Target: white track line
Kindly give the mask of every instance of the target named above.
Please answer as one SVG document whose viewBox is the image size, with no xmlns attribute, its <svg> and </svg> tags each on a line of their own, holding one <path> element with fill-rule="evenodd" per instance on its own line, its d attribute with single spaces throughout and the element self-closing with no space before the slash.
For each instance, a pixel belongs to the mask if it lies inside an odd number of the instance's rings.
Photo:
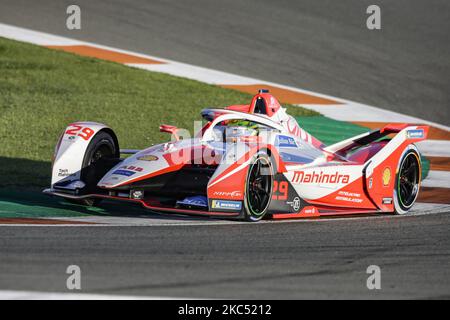
<svg viewBox="0 0 450 320">
<path fill-rule="evenodd" d="M 450 141 L 440 140 L 424 140 L 426 141 L 421 141 L 417 143 L 417 146 L 420 152 L 426 156 L 445 157 L 450 157 Z"/>
<path fill-rule="evenodd" d="M 194 218 L 187 218 L 170 217 L 159 219 L 154 216 L 150 216 L 147 218 L 125 217 L 104 217 L 64 218 L 67 221 L 74 221 L 95 222 L 99 224 L 88 224 L 84 225 L 76 224 L 36 224 L 0 224 L 0 228 L 3 227 L 91 227 L 175 227 L 198 226 L 216 226 L 239 225 L 256 226 L 262 224 L 295 223 L 317 223 L 333 221 L 365 220 L 389 218 L 389 219 L 436 214 L 450 212 L 450 205 L 422 203 L 416 203 L 412 210 L 408 214 L 404 215 L 380 214 L 345 217 L 345 216 L 314 219 L 297 219 L 275 220 L 266 220 L 254 223 L 238 221 L 220 220 L 198 220 Z M 60 219 L 58 218 L 49 218 L 52 219 Z"/>
<path fill-rule="evenodd" d="M 210 84 L 219 85 L 246 84 L 255 84 L 255 79 L 245 77 L 231 74 L 224 72 L 210 69 L 177 62 L 173 62 L 166 64 L 125 64 L 128 66 L 143 69 L 149 71 L 165 73 L 175 76 L 182 77 Z"/>
<path fill-rule="evenodd" d="M 450 172 L 446 171 L 438 171 L 430 170 L 427 177 L 422 183 L 422 186 L 427 187 L 449 188 L 450 188 Z M 450 189 L 449 192 L 450 194 Z"/>
<path fill-rule="evenodd" d="M 77 45 L 81 44 L 81 41 L 71 39 L 46 33 L 31 30 L 14 26 L 3 24 L 0 23 L 0 36 L 18 41 L 30 43 L 43 46 L 48 45 Z"/>
<path fill-rule="evenodd" d="M 189 298 L 171 297 L 149 296 L 139 296 L 117 295 L 95 294 L 52 292 L 27 291 L 5 290 L 0 290 L 0 300 L 193 300 Z"/>
</svg>

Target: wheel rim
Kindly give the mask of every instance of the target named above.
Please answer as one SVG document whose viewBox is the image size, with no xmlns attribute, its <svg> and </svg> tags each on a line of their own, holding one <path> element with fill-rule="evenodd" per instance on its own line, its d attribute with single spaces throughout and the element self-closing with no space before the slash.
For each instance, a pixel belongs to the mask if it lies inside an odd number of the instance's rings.
<svg viewBox="0 0 450 320">
<path fill-rule="evenodd" d="M 102 143 L 104 144 L 101 144 L 95 149 L 89 162 L 89 165 L 91 165 L 97 162 L 102 159 L 107 158 L 109 158 L 113 156 L 113 151 L 107 143 Z"/>
<path fill-rule="evenodd" d="M 91 154 L 87 167 L 83 168 L 82 179 L 86 184 L 88 189 L 91 188 L 95 188 L 96 185 L 106 172 L 101 162 L 107 159 L 114 157 L 114 151 L 109 141 L 104 140 L 99 143 Z"/>
<path fill-rule="evenodd" d="M 404 159 L 400 168 L 398 179 L 398 197 L 402 205 L 407 208 L 411 206 L 414 202 L 417 196 L 419 188 L 420 171 L 419 162 L 416 155 L 410 152 Z"/>
<path fill-rule="evenodd" d="M 263 215 L 267 207 L 270 200 L 271 189 L 272 179 L 270 174 L 264 174 L 264 168 L 270 168 L 270 164 L 266 159 L 262 158 L 257 158 L 250 169 L 248 181 L 247 194 L 248 207 L 252 215 L 259 216 Z"/>
</svg>

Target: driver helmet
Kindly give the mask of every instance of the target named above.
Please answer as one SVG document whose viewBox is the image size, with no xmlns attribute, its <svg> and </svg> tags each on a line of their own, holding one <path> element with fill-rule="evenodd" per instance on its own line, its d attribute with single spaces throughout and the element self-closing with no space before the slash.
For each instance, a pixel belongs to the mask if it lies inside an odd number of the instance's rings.
<svg viewBox="0 0 450 320">
<path fill-rule="evenodd" d="M 258 134 L 258 125 L 255 124 L 249 121 L 243 120 L 233 120 L 228 123 L 226 128 L 225 131 L 225 136 L 227 141 L 230 142 L 235 142 L 237 141 L 239 137 L 246 136 L 257 136 Z"/>
</svg>

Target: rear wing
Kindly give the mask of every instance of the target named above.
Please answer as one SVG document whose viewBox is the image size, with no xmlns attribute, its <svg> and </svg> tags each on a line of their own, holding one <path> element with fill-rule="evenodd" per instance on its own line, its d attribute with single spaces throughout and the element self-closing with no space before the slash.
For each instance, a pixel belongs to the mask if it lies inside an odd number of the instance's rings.
<svg viewBox="0 0 450 320">
<path fill-rule="evenodd" d="M 396 135 L 374 155 L 364 163 L 363 175 L 365 179 L 364 184 L 372 200 L 380 206 L 387 206 L 391 204 L 389 202 L 395 201 L 395 194 L 396 190 L 395 184 L 397 172 L 404 155 L 411 150 L 418 152 L 417 156 L 420 157 L 419 151 L 413 143 L 426 139 L 429 128 L 428 126 L 405 126 L 403 130 L 397 131 L 401 128 L 394 130 L 383 130 L 387 132 L 395 131 Z M 422 171 L 419 160 L 419 170 Z M 387 188 L 389 186 L 394 188 Z"/>
<path fill-rule="evenodd" d="M 414 143 L 426 139 L 428 134 L 429 126 L 420 126 L 401 123 L 394 123 L 392 124 L 388 124 L 380 129 L 367 132 L 326 147 L 324 150 L 328 152 L 342 155 L 345 154 L 351 150 L 359 148 L 381 139 L 387 136 L 394 134 L 400 137 L 396 140 L 412 140 L 409 142 Z"/>
</svg>

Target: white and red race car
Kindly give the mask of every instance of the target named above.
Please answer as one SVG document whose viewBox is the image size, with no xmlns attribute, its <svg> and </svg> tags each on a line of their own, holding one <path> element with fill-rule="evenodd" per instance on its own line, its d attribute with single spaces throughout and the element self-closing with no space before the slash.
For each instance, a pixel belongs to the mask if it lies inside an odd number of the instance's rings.
<svg viewBox="0 0 450 320">
<path fill-rule="evenodd" d="M 103 199 L 137 202 L 156 212 L 213 216 L 257 221 L 265 217 L 280 218 L 303 218 L 336 215 L 390 212 L 405 214 L 414 204 L 418 196 L 421 178 L 421 157 L 414 143 L 426 139 L 429 127 L 404 124 L 394 124 L 327 146 L 301 128 L 296 122 L 267 90 L 260 90 L 249 105 L 234 105 L 221 109 L 206 109 L 201 112 L 205 123 L 193 138 L 180 137 L 184 131 L 172 126 L 162 125 L 159 130 L 172 134 L 171 141 L 140 150 L 120 150 L 118 140 L 112 129 L 102 124 L 91 122 L 78 122 L 69 125 L 60 138 L 55 151 L 51 187 L 43 193 L 61 197 L 87 205 L 95 205 Z M 131 155 L 121 159 L 122 153 Z"/>
</svg>

